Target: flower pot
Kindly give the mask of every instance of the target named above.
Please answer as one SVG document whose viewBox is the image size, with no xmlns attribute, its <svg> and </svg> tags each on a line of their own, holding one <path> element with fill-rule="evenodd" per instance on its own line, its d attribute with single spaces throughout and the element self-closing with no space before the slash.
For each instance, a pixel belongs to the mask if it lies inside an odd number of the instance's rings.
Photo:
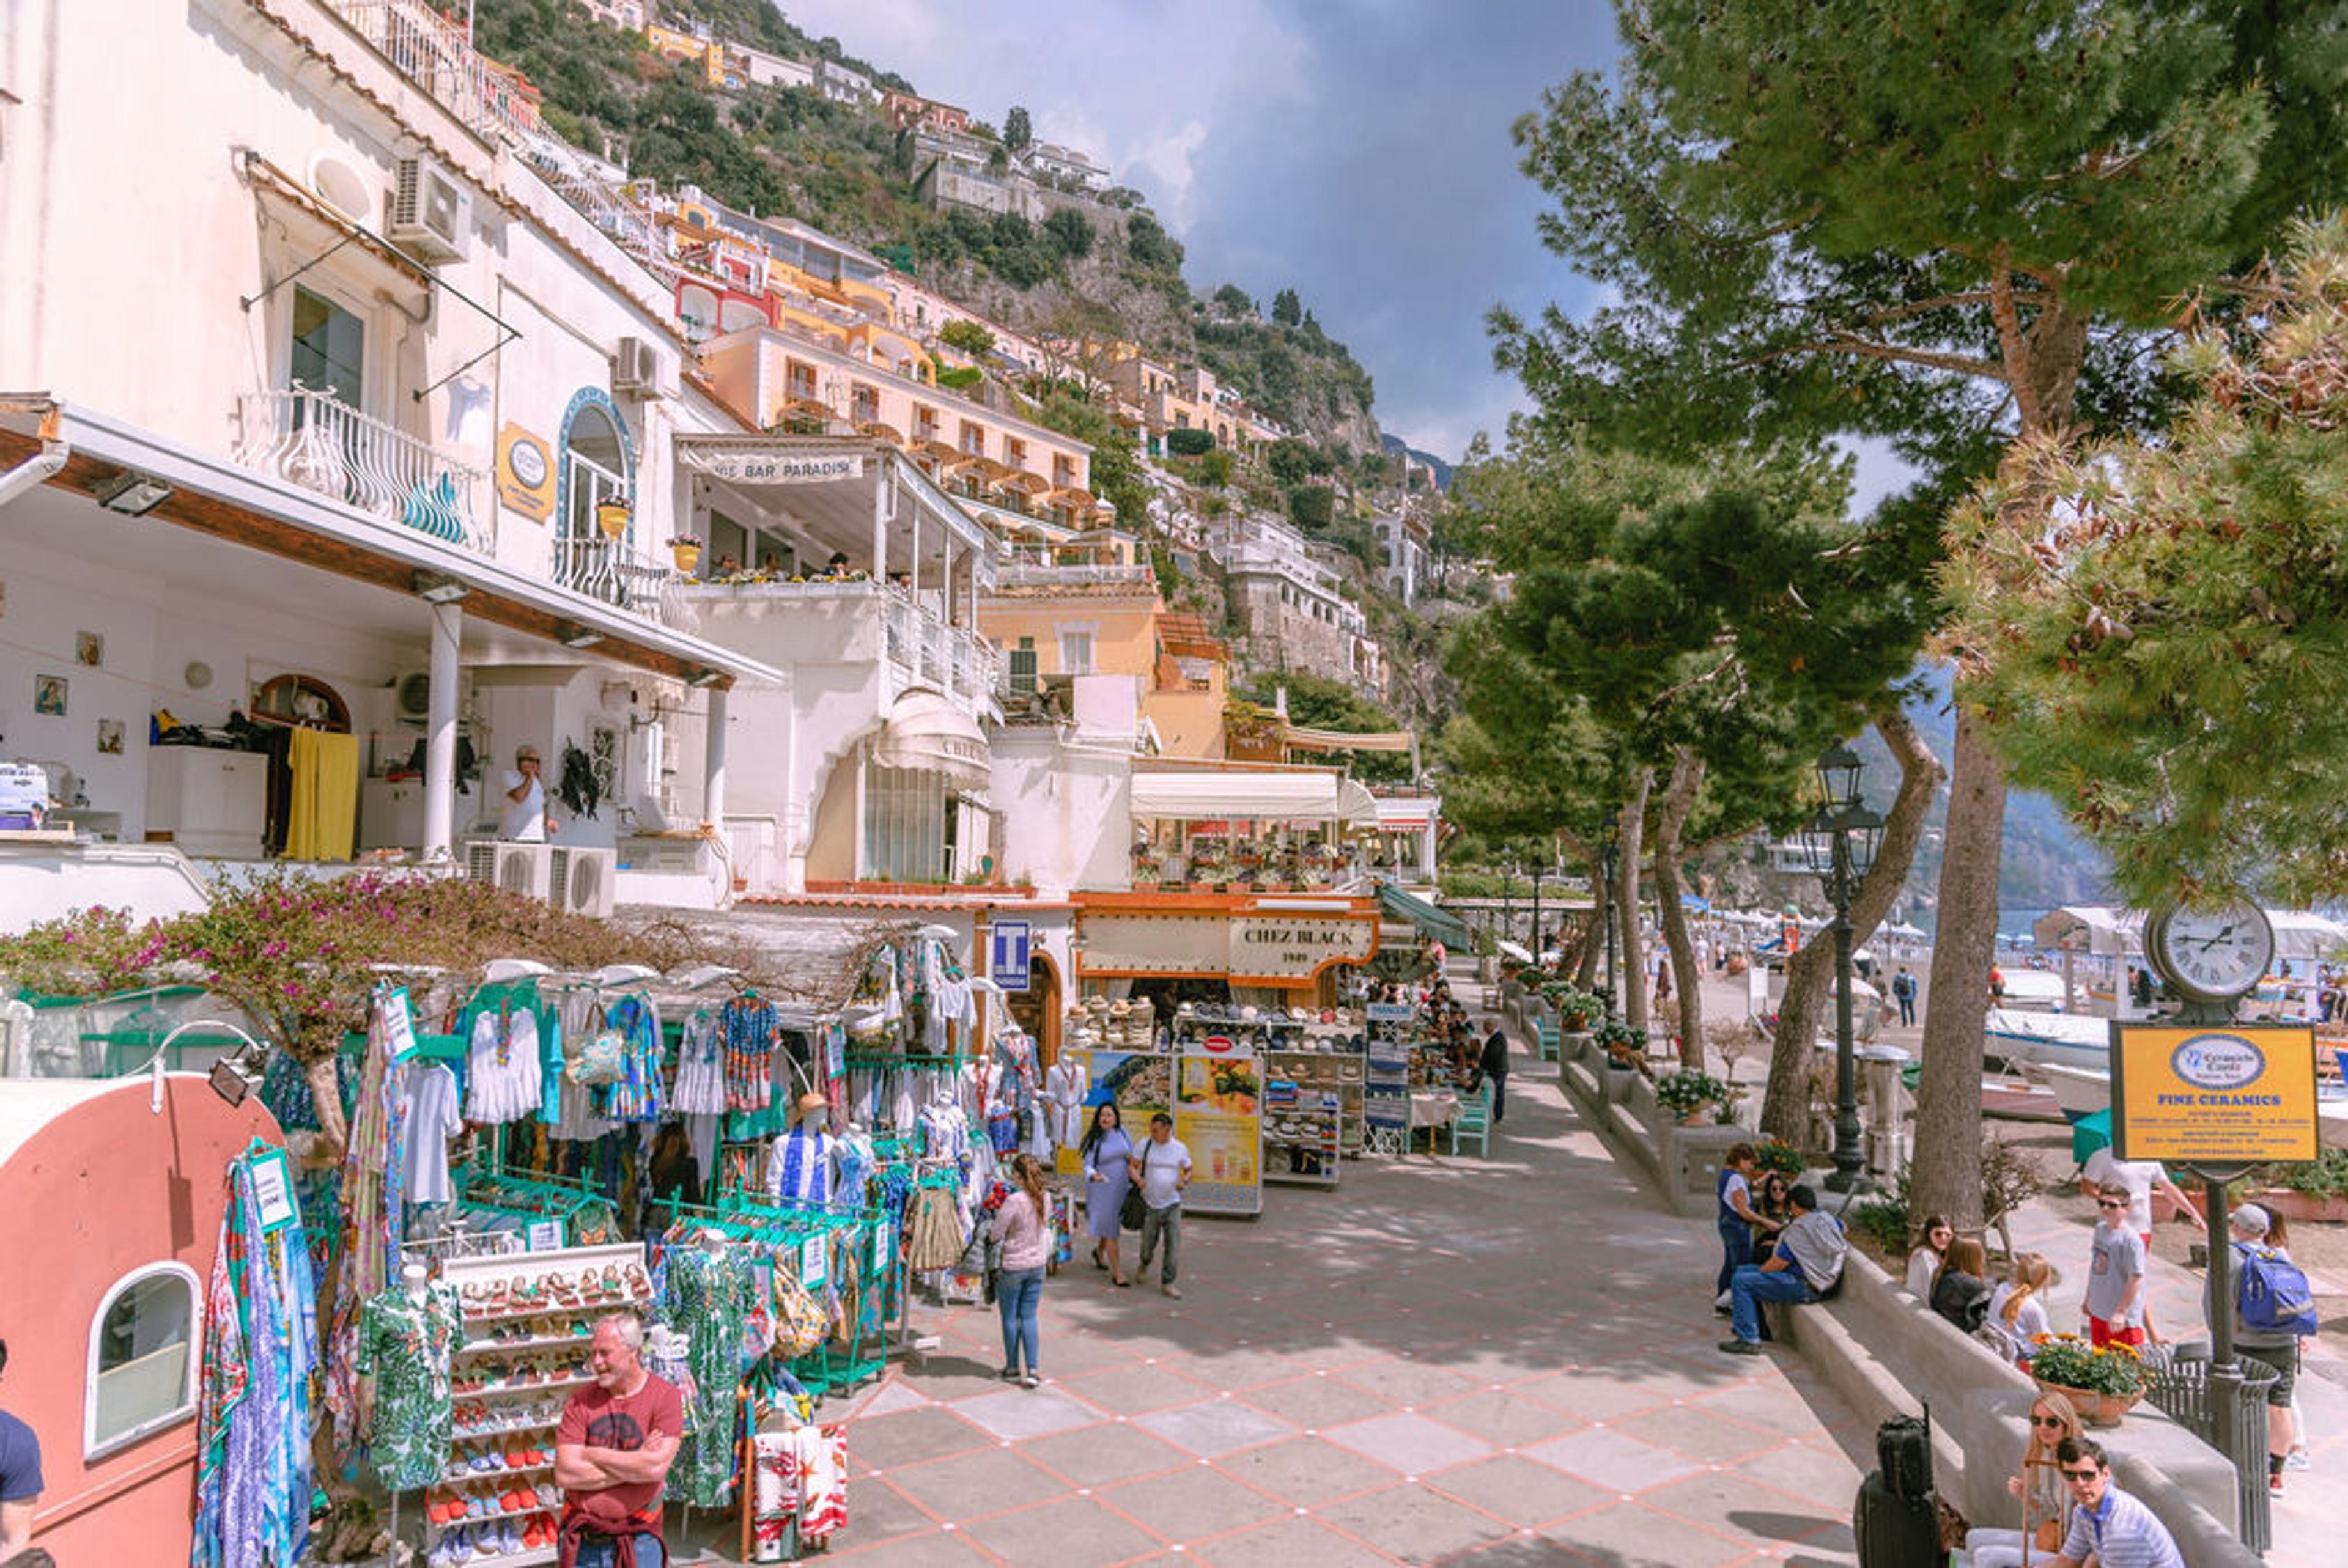
<svg viewBox="0 0 2348 1568">
<path fill-rule="evenodd" d="M 1685 1127 L 1694 1127 L 1711 1124 L 1715 1119 L 1711 1102 L 1696 1105 L 1679 1117 L 1679 1124 Z"/>
<path fill-rule="evenodd" d="M 2142 1390 L 2123 1394 L 2106 1394 L 2072 1388 L 2039 1378 L 2033 1378 L 2042 1392 L 2060 1392 L 2069 1400 L 2086 1425 L 2106 1427 L 2117 1424 L 2123 1416 L 2142 1399 Z"/>
<path fill-rule="evenodd" d="M 703 547 L 697 540 L 672 540 L 671 547 L 675 569 L 682 575 L 691 575 L 696 571 L 703 551 Z"/>
<path fill-rule="evenodd" d="M 1558 1021 L 1562 1033 L 1578 1033 L 1586 1030 L 1589 1020 L 1586 1012 L 1577 1011 L 1568 1014 L 1561 1015 Z"/>
<path fill-rule="evenodd" d="M 630 518 L 630 507 L 625 501 L 603 501 L 596 504 L 595 514 L 599 528 L 606 538 L 616 541 L 623 538 L 627 530 Z"/>
</svg>

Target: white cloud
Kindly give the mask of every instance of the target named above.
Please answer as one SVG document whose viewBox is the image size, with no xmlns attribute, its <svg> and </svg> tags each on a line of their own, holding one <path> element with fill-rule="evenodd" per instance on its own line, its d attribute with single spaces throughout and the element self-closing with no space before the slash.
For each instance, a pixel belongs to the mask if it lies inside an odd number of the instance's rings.
<svg viewBox="0 0 2348 1568">
<path fill-rule="evenodd" d="M 1175 130 L 1161 129 L 1127 147 L 1116 167 L 1138 177 L 1147 170 L 1146 189 L 1153 198 L 1153 206 L 1171 231 L 1179 235 L 1186 231 L 1194 214 L 1193 199 L 1195 182 L 1194 158 L 1206 142 L 1209 129 L 1201 120 L 1190 119 Z"/>
</svg>

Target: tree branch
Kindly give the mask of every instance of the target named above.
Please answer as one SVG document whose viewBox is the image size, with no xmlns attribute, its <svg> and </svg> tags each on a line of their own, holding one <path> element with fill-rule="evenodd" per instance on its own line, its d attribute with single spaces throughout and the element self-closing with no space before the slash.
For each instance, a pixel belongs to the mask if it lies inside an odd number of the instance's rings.
<svg viewBox="0 0 2348 1568">
<path fill-rule="evenodd" d="M 2003 382 L 2008 373 L 1999 362 L 1975 356 L 1910 348 L 1878 342 L 1842 329 L 1836 329 L 1826 338 L 1789 344 L 1732 364 L 1731 369 L 1745 369 L 1803 353 L 1849 354 Z"/>
</svg>

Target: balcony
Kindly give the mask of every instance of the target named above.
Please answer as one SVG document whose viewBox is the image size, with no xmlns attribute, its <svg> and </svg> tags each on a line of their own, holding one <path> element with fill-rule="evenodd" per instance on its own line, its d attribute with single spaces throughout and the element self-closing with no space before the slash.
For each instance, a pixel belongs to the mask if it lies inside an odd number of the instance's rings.
<svg viewBox="0 0 2348 1568">
<path fill-rule="evenodd" d="M 1066 564 L 1013 563 L 997 569 L 997 587 L 1005 589 L 1059 587 L 1129 586 L 1138 589 L 1155 587 L 1155 569 L 1148 564 Z"/>
<path fill-rule="evenodd" d="M 296 385 L 292 389 L 243 395 L 239 401 L 241 440 L 232 456 L 240 466 L 308 490 L 388 523 L 396 523 L 489 557 L 496 553 L 495 516 L 488 471 L 457 463 L 429 446 L 321 392 Z"/>
<path fill-rule="evenodd" d="M 517 108 L 511 77 L 493 68 L 471 46 L 463 25 L 443 17 L 427 0 L 322 0 L 325 5 L 395 67 L 438 102 L 476 134 L 491 142 L 524 142 L 535 128 Z"/>
<path fill-rule="evenodd" d="M 901 687 L 922 685 L 939 691 L 966 710 L 983 710 L 994 705 L 1003 686 L 1000 652 L 991 641 L 969 630 L 951 625 L 912 601 L 901 589 L 884 589 L 885 656 Z"/>
<path fill-rule="evenodd" d="M 657 621 L 663 587 L 672 575 L 669 569 L 636 556 L 626 538 L 615 540 L 604 538 L 570 538 L 555 541 L 554 578 L 557 583 L 591 598 Z"/>
</svg>

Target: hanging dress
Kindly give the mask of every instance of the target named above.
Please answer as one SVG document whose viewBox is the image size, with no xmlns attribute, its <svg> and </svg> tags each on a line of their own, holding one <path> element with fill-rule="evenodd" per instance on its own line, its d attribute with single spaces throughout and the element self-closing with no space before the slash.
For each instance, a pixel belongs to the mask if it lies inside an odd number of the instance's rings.
<svg viewBox="0 0 2348 1568">
<path fill-rule="evenodd" d="M 370 1299 L 363 1310 L 357 1371 L 376 1380 L 368 1453 L 379 1481 L 390 1491 L 415 1490 L 440 1481 L 447 1468 L 452 1433 L 449 1369 L 452 1352 L 463 1337 L 458 1291 L 444 1283 L 433 1282 L 419 1302 L 398 1286 Z"/>
<path fill-rule="evenodd" d="M 695 1397 L 686 1408 L 685 1436 L 670 1474 L 670 1492 L 695 1507 L 722 1507 L 730 1496 L 734 1476 L 739 1393 L 743 1372 L 745 1322 L 753 1288 L 750 1271 L 733 1249 L 713 1255 L 696 1245 L 672 1248 L 665 1260 L 665 1307 L 663 1315 L 669 1327 L 685 1337 Z"/>
</svg>

